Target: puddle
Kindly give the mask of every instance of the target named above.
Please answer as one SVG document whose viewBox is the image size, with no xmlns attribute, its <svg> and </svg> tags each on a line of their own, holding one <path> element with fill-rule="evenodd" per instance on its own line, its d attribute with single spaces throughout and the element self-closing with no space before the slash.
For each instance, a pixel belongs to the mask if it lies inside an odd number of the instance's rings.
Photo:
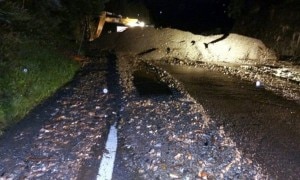
<svg viewBox="0 0 300 180">
<path fill-rule="evenodd" d="M 171 90 L 166 83 L 162 82 L 157 74 L 154 72 L 149 71 L 145 70 L 138 70 L 133 73 L 134 78 L 133 81 L 134 85 L 136 88 L 140 96 L 149 96 L 168 95 L 172 95 L 172 91 Z"/>
<path fill-rule="evenodd" d="M 161 65 L 161 67 L 167 71 L 178 80 L 182 83 L 191 96 L 192 96 L 207 110 L 209 115 L 220 125 L 224 126 L 226 131 L 234 140 L 239 148 L 243 151 L 246 157 L 250 157 L 267 167 L 269 172 L 279 178 L 295 178 L 300 177 L 300 146 L 299 142 L 300 136 L 300 110 L 299 106 L 296 102 L 287 100 L 270 92 L 265 90 L 262 83 L 258 88 L 256 82 L 248 82 L 232 77 L 227 76 L 219 72 L 215 72 L 201 68 L 184 67 L 180 66 Z"/>
</svg>

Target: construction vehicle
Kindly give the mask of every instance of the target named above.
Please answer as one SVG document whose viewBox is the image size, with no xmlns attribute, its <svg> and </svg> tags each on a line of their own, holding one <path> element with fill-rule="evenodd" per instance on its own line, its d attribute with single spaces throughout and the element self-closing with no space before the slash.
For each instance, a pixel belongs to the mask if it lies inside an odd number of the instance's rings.
<svg viewBox="0 0 300 180">
<path fill-rule="evenodd" d="M 100 36 L 103 29 L 104 25 L 106 22 L 110 23 L 114 23 L 122 25 L 126 28 L 125 29 L 129 27 L 144 27 L 145 25 L 145 23 L 137 19 L 131 18 L 127 18 L 129 17 L 124 18 L 120 15 L 116 15 L 116 14 L 104 11 L 100 13 L 98 24 L 96 30 L 97 31 L 91 31 L 89 40 L 92 41 Z"/>
</svg>

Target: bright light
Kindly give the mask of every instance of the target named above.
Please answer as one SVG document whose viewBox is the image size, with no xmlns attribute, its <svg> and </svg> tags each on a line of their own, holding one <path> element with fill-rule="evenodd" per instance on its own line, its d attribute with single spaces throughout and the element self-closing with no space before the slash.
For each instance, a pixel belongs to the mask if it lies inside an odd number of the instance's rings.
<svg viewBox="0 0 300 180">
<path fill-rule="evenodd" d="M 108 93 L 108 89 L 106 88 L 104 88 L 103 91 L 104 94 L 107 94 Z"/>
<path fill-rule="evenodd" d="M 127 18 L 123 18 L 122 20 L 121 18 L 121 23 L 125 25 L 125 26 L 132 27 L 144 27 L 145 25 L 145 23 L 141 21 L 137 20 L 139 19 Z"/>
<path fill-rule="evenodd" d="M 256 87 L 260 87 L 261 86 L 261 82 L 260 81 L 256 81 Z"/>
<path fill-rule="evenodd" d="M 129 27 L 124 26 L 117 26 L 117 32 L 123 32 Z"/>
<path fill-rule="evenodd" d="M 138 27 L 145 27 L 145 23 L 141 21 L 135 20 L 137 21 L 131 21 L 126 23 L 126 24 L 124 23 L 125 26 L 117 26 L 117 32 L 124 32 L 127 28 Z"/>
<path fill-rule="evenodd" d="M 133 20 L 132 22 L 128 22 L 126 25 L 130 27 L 144 27 L 145 25 L 145 23 L 141 21 L 136 21 L 134 22 Z"/>
<path fill-rule="evenodd" d="M 140 26 L 143 27 L 145 26 L 145 23 L 142 21 L 140 21 Z"/>
</svg>

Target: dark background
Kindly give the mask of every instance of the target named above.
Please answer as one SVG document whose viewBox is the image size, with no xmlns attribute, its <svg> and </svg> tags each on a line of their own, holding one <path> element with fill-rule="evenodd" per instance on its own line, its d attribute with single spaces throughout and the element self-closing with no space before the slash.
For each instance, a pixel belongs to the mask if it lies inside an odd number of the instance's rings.
<svg viewBox="0 0 300 180">
<path fill-rule="evenodd" d="M 163 27 L 169 27 L 191 32 L 196 34 L 206 35 L 236 33 L 252 37 L 262 40 L 267 46 L 276 51 L 279 58 L 299 61 L 300 53 L 300 0 L 187 0 L 110 0 L 105 6 L 106 10 L 121 14 L 125 16 L 134 17 L 144 20 L 147 24 L 151 24 L 158 28 Z"/>
<path fill-rule="evenodd" d="M 129 0 L 126 2 L 113 0 L 106 4 L 106 10 L 121 14 L 127 16 L 137 16 L 137 14 L 147 14 L 148 23 L 155 25 L 157 27 L 166 27 L 175 28 L 183 30 L 190 31 L 194 33 L 204 33 L 210 31 L 221 33 L 231 31 L 233 24 L 233 18 L 228 16 L 228 8 L 229 0 L 188 0 L 190 1 L 182 0 Z M 143 6 L 146 8 L 140 8 L 140 12 L 135 13 L 131 13 L 130 6 L 133 6 L 133 4 L 138 4 L 142 7 Z"/>
</svg>

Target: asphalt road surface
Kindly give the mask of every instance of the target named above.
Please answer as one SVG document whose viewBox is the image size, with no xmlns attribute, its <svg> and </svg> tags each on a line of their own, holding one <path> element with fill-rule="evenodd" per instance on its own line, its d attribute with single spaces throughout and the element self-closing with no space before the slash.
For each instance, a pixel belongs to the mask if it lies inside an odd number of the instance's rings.
<svg viewBox="0 0 300 180">
<path fill-rule="evenodd" d="M 162 69 L 136 59 L 122 57 L 118 59 L 112 54 L 94 59 L 77 74 L 73 81 L 60 89 L 56 94 L 34 109 L 22 122 L 8 130 L 0 139 L 0 179 L 95 179 L 100 177 L 98 168 L 101 160 L 108 153 L 105 145 L 110 126 L 116 123 L 118 139 L 118 144 L 112 179 L 238 179 L 295 179 L 299 176 L 299 131 L 299 105 L 279 97 L 261 88 L 250 88 L 254 85 L 202 70 L 190 70 L 186 73 L 184 68 L 163 67 L 168 69 L 178 81 Z"/>
</svg>

